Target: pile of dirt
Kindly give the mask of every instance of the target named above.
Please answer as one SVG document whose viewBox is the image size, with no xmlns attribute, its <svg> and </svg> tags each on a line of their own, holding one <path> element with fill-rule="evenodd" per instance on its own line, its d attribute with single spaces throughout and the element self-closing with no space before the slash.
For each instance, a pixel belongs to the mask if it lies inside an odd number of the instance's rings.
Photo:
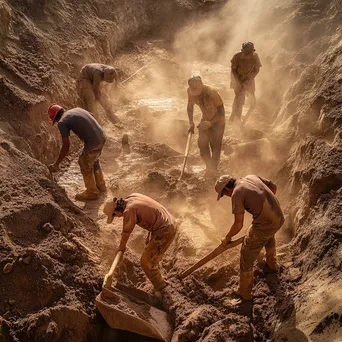
<svg viewBox="0 0 342 342">
<path fill-rule="evenodd" d="M 2 141 L 0 145 L 0 156 L 3 167 L 0 172 L 1 181 L 0 192 L 0 230 L 0 267 L 1 271 L 0 284 L 0 295 L 1 335 L 7 340 L 15 341 L 50 340 L 58 340 L 66 336 L 75 341 L 82 341 L 92 334 L 90 327 L 95 327 L 95 305 L 93 299 L 99 291 L 101 280 L 94 266 L 93 255 L 87 250 L 87 246 L 96 249 L 94 235 L 98 229 L 94 222 L 85 216 L 79 208 L 66 198 L 61 188 L 52 180 L 46 167 L 15 148 L 12 144 Z"/>
</svg>

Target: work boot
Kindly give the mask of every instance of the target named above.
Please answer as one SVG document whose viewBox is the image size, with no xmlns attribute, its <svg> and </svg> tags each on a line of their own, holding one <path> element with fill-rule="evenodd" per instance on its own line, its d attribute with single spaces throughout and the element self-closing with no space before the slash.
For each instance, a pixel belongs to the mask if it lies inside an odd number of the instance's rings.
<svg viewBox="0 0 342 342">
<path fill-rule="evenodd" d="M 240 272 L 240 282 L 238 290 L 233 292 L 234 296 L 235 295 L 244 301 L 248 301 L 252 300 L 252 295 L 251 295 L 253 283 L 253 272 L 251 271 L 249 272 Z"/>
<path fill-rule="evenodd" d="M 96 185 L 95 178 L 93 171 L 81 171 L 85 184 L 86 190 L 81 193 L 77 194 L 75 197 L 76 200 L 84 201 L 87 200 L 94 200 L 98 199 L 99 195 L 99 191 Z"/>
<path fill-rule="evenodd" d="M 79 201 L 95 200 L 99 198 L 99 193 L 93 193 L 88 191 L 90 190 L 86 190 L 78 194 L 76 194 L 75 199 Z"/>
<path fill-rule="evenodd" d="M 264 261 L 263 268 L 263 272 L 266 274 L 274 274 L 278 272 L 279 268 L 278 266 L 275 268 L 271 268 L 266 261 L 265 263 Z"/>
<path fill-rule="evenodd" d="M 107 190 L 104 178 L 103 173 L 101 169 L 97 170 L 95 170 L 94 173 L 96 185 L 99 191 L 101 192 L 105 192 Z"/>
</svg>

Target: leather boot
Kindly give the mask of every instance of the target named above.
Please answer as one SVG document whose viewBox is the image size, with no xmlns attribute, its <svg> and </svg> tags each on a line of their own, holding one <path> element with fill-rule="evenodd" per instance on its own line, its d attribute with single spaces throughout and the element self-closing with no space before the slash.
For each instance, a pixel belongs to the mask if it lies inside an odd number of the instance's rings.
<svg viewBox="0 0 342 342">
<path fill-rule="evenodd" d="M 97 170 L 94 170 L 94 173 L 96 185 L 99 191 L 101 192 L 105 192 L 107 190 L 104 178 L 103 173 L 101 169 Z"/>
<path fill-rule="evenodd" d="M 82 171 L 81 170 L 84 181 L 86 189 L 86 190 L 81 193 L 77 194 L 75 197 L 76 200 L 84 201 L 87 200 L 94 200 L 98 199 L 99 195 L 99 191 L 96 185 L 94 174 L 92 171 Z"/>
</svg>

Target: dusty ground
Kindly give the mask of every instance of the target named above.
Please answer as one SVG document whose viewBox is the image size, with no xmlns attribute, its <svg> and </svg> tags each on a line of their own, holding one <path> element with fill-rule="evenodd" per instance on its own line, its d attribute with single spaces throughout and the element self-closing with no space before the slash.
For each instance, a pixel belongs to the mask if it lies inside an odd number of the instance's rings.
<svg viewBox="0 0 342 342">
<path fill-rule="evenodd" d="M 124 196 L 134 191 L 148 194 L 167 206 L 179 221 L 179 234 L 162 262 L 163 272 L 170 282 L 170 315 L 175 325 L 173 341 L 341 341 L 342 306 L 339 293 L 341 285 L 341 99 L 341 51 L 340 38 L 341 8 L 338 1 L 319 1 L 315 4 L 305 1 L 290 1 L 265 8 L 254 4 L 255 20 L 251 23 L 239 11 L 232 15 L 233 1 L 218 12 L 206 13 L 177 32 L 174 41 L 169 29 L 162 33 L 169 39 L 150 37 L 132 39 L 129 32 L 146 29 L 154 20 L 145 15 L 146 4 L 142 2 L 130 12 L 131 24 L 126 23 L 123 16 L 114 16 L 101 10 L 103 2 L 96 11 L 86 2 L 80 15 L 99 16 L 97 31 L 91 31 L 91 20 L 83 22 L 72 39 L 62 24 L 51 37 L 60 43 L 65 39 L 73 43 L 74 53 L 63 43 L 59 46 L 67 54 L 52 58 L 49 44 L 40 32 L 51 12 L 51 4 L 45 3 L 46 16 L 42 19 L 23 4 L 0 2 L 0 14 L 8 24 L 1 29 L 3 45 L 0 126 L 1 144 L 0 234 L 0 265 L 3 271 L 0 281 L 0 336 L 7 341 L 72 341 L 95 340 L 142 341 L 141 337 L 109 330 L 95 309 L 95 297 L 114 256 L 120 233 L 120 220 L 107 226 L 102 210 L 104 201 L 114 195 Z M 236 45 L 225 43 L 224 39 L 245 39 L 234 29 L 234 21 L 248 26 L 263 57 L 263 70 L 258 78 L 259 100 L 258 107 L 244 129 L 227 125 L 220 172 L 242 175 L 256 173 L 275 180 L 279 186 L 279 198 L 286 214 L 286 223 L 277 236 L 281 269 L 279 276 L 265 276 L 256 264 L 253 305 L 241 305 L 231 295 L 238 281 L 238 248 L 227 252 L 180 283 L 175 276 L 219 244 L 231 225 L 230 200 L 226 198 L 217 203 L 213 189 L 214 179 L 206 178 L 194 136 L 185 178 L 177 183 L 187 136 L 186 95 L 186 79 L 190 74 L 200 73 L 204 80 L 218 88 L 223 97 L 228 117 L 233 96 L 229 86 L 229 57 Z M 58 135 L 49 135 L 52 131 L 44 117 L 39 131 L 34 121 L 45 115 L 45 109 L 52 94 L 67 105 L 73 105 L 73 84 L 66 83 L 68 71 L 75 77 L 77 66 L 101 55 L 123 71 L 123 78 L 145 65 L 138 75 L 121 87 L 119 92 L 108 89 L 123 125 L 121 129 L 111 124 L 101 112 L 99 118 L 109 138 L 102 156 L 102 162 L 109 191 L 97 201 L 86 203 L 72 202 L 75 195 L 83 186 L 76 159 L 80 146 L 74 138 L 72 153 L 53 180 L 39 160 L 47 164 L 56 154 Z M 137 227 L 131 237 L 124 261 L 118 273 L 119 282 L 148 291 L 152 288 L 138 265 L 144 245 L 146 233 Z M 113 22 L 123 27 L 117 40 L 95 40 L 86 57 L 82 56 L 82 46 L 75 43 L 80 35 L 111 36 Z M 32 58 L 27 63 L 24 51 L 29 50 L 31 56 L 45 49 L 48 57 L 38 73 L 34 67 L 43 61 Z M 293 39 L 292 30 L 299 27 L 304 33 L 303 43 Z M 17 40 L 5 38 L 17 22 Z M 129 44 L 114 58 L 117 45 L 129 39 Z M 12 58 L 19 41 L 31 42 L 20 46 L 19 59 Z M 130 145 L 123 148 L 120 141 L 124 133 L 129 135 Z M 214 56 L 202 47 L 213 42 L 216 47 Z M 175 2 L 186 8 L 193 6 L 186 2 Z M 60 9 L 58 18 L 64 18 L 66 11 Z M 222 28 L 226 28 L 227 37 L 222 37 Z M 250 3 L 241 1 L 241 9 Z M 45 87 L 41 82 L 48 73 Z M 25 28 L 31 28 L 27 39 Z M 59 77 L 49 71 L 58 70 Z M 31 71 L 36 77 L 27 78 Z M 70 11 L 78 11 L 70 4 Z"/>
</svg>

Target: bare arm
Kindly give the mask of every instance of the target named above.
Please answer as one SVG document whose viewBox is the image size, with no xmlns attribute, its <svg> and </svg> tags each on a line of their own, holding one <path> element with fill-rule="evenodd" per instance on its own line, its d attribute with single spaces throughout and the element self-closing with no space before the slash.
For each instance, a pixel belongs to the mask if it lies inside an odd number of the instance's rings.
<svg viewBox="0 0 342 342">
<path fill-rule="evenodd" d="M 255 78 L 259 72 L 260 70 L 260 68 L 258 67 L 256 68 L 255 69 L 250 75 L 249 75 L 247 79 L 251 80 Z"/>
<path fill-rule="evenodd" d="M 237 68 L 231 68 L 232 73 L 236 81 L 239 83 L 241 82 L 240 80 L 240 76 L 237 71 Z"/>
<path fill-rule="evenodd" d="M 230 230 L 226 236 L 225 239 L 223 239 L 222 243 L 228 243 L 232 238 L 233 237 L 239 233 L 243 227 L 244 218 L 244 214 L 234 214 L 234 222 Z"/>
<path fill-rule="evenodd" d="M 70 148 L 70 142 L 69 137 L 64 137 L 62 140 L 62 146 L 60 151 L 59 156 L 55 163 L 53 163 L 57 166 L 58 166 L 68 153 Z"/>
<path fill-rule="evenodd" d="M 194 133 L 194 123 L 193 119 L 194 109 L 194 105 L 188 101 L 187 110 L 189 121 L 190 126 L 189 131 L 190 132 Z"/>
<path fill-rule="evenodd" d="M 127 242 L 135 226 L 136 222 L 136 216 L 134 212 L 132 213 L 124 213 L 123 228 L 121 236 L 120 245 L 119 243 L 118 251 L 124 251 L 126 247 Z"/>
<path fill-rule="evenodd" d="M 100 84 L 102 80 L 102 78 L 101 74 L 97 71 L 95 71 L 93 75 L 93 79 L 92 84 L 94 94 L 97 101 L 100 101 L 101 95 L 100 88 Z"/>
</svg>

